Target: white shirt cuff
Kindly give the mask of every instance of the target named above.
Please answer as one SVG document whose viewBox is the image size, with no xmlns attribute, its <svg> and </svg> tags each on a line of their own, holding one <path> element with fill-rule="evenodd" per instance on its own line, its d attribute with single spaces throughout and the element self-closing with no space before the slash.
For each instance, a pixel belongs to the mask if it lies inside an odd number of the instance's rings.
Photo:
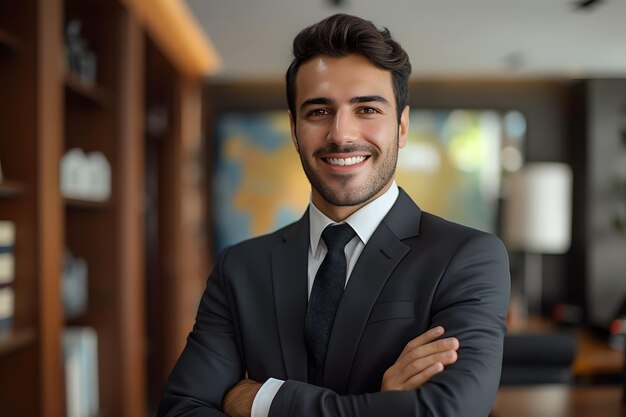
<svg viewBox="0 0 626 417">
<path fill-rule="evenodd" d="M 284 382 L 285 381 L 273 378 L 269 378 L 261 387 L 254 398 L 251 411 L 251 417 L 268 417 L 270 409 L 273 399 Z"/>
</svg>

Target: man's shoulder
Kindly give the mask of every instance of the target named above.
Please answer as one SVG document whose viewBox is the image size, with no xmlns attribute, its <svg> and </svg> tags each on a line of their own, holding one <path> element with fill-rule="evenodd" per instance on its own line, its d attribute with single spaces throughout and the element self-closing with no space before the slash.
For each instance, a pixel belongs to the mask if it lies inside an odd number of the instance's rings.
<svg viewBox="0 0 626 417">
<path fill-rule="evenodd" d="M 426 211 L 422 211 L 422 220 L 421 222 L 422 230 L 425 228 L 429 230 L 452 232 L 455 234 L 466 235 L 470 235 L 486 233 L 484 231 L 458 223 Z"/>
<path fill-rule="evenodd" d="M 298 228 L 306 226 L 301 223 L 305 220 L 301 219 L 289 224 L 275 231 L 265 234 L 250 238 L 234 244 L 226 248 L 224 252 L 243 254 L 250 252 L 257 253 L 269 250 L 277 244 L 285 241 L 285 237 L 294 233 Z"/>
<path fill-rule="evenodd" d="M 271 233 L 247 239 L 224 248 L 217 256 L 211 277 L 221 282 L 226 282 L 233 288 L 246 288 L 247 292 L 262 288 L 257 285 L 266 285 L 272 276 L 272 268 L 273 250 L 283 245 L 287 236 L 302 229 L 300 222 L 295 222 Z"/>
<path fill-rule="evenodd" d="M 470 240 L 491 241 L 496 244 L 501 245 L 502 243 L 498 237 L 491 233 L 461 224 L 441 217 L 422 210 L 422 215 L 420 228 L 420 232 L 427 236 L 432 235 L 437 237 L 437 240 L 452 241 L 462 244 Z"/>
<path fill-rule="evenodd" d="M 449 220 L 421 209 L 418 204 L 400 187 L 400 193 L 396 202 L 386 217 L 383 221 L 400 239 L 415 243 L 427 241 L 430 247 L 438 247 L 442 245 L 448 247 L 458 247 L 468 241 L 479 240 L 494 241 L 501 244 L 500 239 L 490 233 Z M 410 238 L 417 238 L 416 241 Z"/>
</svg>

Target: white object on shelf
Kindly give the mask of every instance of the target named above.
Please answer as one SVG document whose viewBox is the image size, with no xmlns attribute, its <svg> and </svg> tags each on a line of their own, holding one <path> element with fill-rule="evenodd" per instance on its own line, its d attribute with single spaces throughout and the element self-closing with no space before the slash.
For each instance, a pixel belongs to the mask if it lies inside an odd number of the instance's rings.
<svg viewBox="0 0 626 417">
<path fill-rule="evenodd" d="M 64 197 L 78 199 L 93 201 L 106 201 L 109 197 L 111 193 L 111 169 L 110 164 L 102 152 L 93 152 L 86 154 L 82 149 L 74 148 L 66 152 L 61 161 L 61 191 Z"/>
<path fill-rule="evenodd" d="M 97 201 L 107 201 L 111 192 L 111 168 L 109 163 L 105 156 L 100 152 L 93 152 L 87 155 L 87 163 L 89 187 L 89 199 Z"/>
<path fill-rule="evenodd" d="M 80 199 L 89 193 L 89 181 L 86 174 L 88 165 L 87 158 L 83 150 L 78 148 L 72 148 L 65 153 L 61 160 L 60 180 L 61 191 L 64 197 Z"/>
</svg>

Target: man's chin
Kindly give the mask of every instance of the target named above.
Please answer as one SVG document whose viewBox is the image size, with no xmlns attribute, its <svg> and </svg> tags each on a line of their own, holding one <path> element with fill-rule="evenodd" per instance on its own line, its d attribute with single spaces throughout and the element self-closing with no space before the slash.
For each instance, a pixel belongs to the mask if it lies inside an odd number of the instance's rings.
<svg viewBox="0 0 626 417">
<path fill-rule="evenodd" d="M 324 200 L 330 204 L 339 207 L 346 207 L 359 206 L 365 204 L 374 197 L 368 193 L 363 193 L 363 188 L 356 188 L 350 187 L 350 189 L 328 190 L 329 189 L 318 190 L 319 193 Z"/>
<path fill-rule="evenodd" d="M 371 177 L 369 177 L 362 172 L 358 174 L 334 175 L 321 174 L 317 175 L 309 175 L 310 173 L 305 170 L 310 183 L 318 196 L 322 198 L 327 204 L 338 207 L 348 207 L 361 206 L 367 203 L 377 196 L 384 187 L 379 187 Z"/>
</svg>

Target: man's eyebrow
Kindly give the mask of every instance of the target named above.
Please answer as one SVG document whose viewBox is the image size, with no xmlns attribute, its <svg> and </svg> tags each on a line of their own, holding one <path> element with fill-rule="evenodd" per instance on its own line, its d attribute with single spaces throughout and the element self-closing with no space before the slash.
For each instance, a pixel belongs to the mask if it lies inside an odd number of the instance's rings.
<svg viewBox="0 0 626 417">
<path fill-rule="evenodd" d="M 325 97 L 313 97 L 315 98 L 310 98 L 306 100 L 301 104 L 300 108 L 301 112 L 305 107 L 312 105 L 325 105 L 334 104 L 335 100 Z"/>
<path fill-rule="evenodd" d="M 350 102 L 354 104 L 361 103 L 377 102 L 387 106 L 391 106 L 388 100 L 381 96 L 375 95 L 370 95 L 368 96 L 361 96 L 353 97 Z"/>
</svg>

